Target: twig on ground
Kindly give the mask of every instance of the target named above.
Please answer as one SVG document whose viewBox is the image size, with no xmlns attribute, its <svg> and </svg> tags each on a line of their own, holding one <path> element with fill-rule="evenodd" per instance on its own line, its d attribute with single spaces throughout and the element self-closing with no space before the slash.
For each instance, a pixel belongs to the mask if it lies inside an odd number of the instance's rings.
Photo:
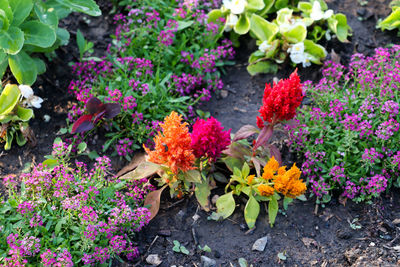
<svg viewBox="0 0 400 267">
<path fill-rule="evenodd" d="M 192 236 L 195 243 L 195 246 L 199 245 L 198 244 L 198 240 L 195 229 L 193 228 L 195 227 L 192 227 L 191 232 L 192 232 Z"/>
<path fill-rule="evenodd" d="M 251 234 L 255 231 L 256 227 L 255 225 L 254 227 L 250 229 L 245 232 L 245 235 Z"/>
<path fill-rule="evenodd" d="M 159 235 L 156 235 L 152 242 L 151 243 L 146 251 L 146 252 L 147 253 L 143 254 L 142 259 L 143 262 L 145 258 L 149 252 L 152 247 L 159 237 Z"/>
<path fill-rule="evenodd" d="M 183 198 L 177 201 L 165 208 L 167 210 L 173 207 L 174 207 L 179 204 L 185 200 L 185 198 Z"/>
</svg>

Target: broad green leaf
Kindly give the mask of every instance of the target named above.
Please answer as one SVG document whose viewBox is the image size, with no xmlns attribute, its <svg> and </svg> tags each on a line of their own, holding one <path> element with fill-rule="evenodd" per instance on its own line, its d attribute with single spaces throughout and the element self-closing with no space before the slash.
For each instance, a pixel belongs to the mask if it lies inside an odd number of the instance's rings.
<svg viewBox="0 0 400 267">
<path fill-rule="evenodd" d="M 102 14 L 100 9 L 99 8 L 99 7 L 94 0 L 56 0 L 58 3 L 73 10 L 73 11 L 80 12 L 87 14 L 91 16 L 99 16 Z"/>
<path fill-rule="evenodd" d="M 35 62 L 37 70 L 37 74 L 39 75 L 45 73 L 46 70 L 46 66 L 43 60 L 42 60 L 38 58 L 34 57 L 32 58 Z"/>
<path fill-rule="evenodd" d="M 13 19 L 11 24 L 14 26 L 19 26 L 29 15 L 33 7 L 33 3 L 32 0 L 11 0 L 10 2 L 10 6 L 13 13 Z"/>
<path fill-rule="evenodd" d="M 21 28 L 25 34 L 25 44 L 27 44 L 34 45 L 39 47 L 46 48 L 52 46 L 56 40 L 56 33 L 52 27 L 48 25 L 38 21 L 29 21 L 29 22 L 22 23 Z"/>
<path fill-rule="evenodd" d="M 29 55 L 24 52 L 20 52 L 19 54 L 15 55 L 10 55 L 9 58 L 9 62 L 10 68 L 14 76 L 17 80 L 19 84 L 32 85 L 36 80 L 37 75 L 37 71 L 35 62 Z"/>
<path fill-rule="evenodd" d="M 260 211 L 260 207 L 258 202 L 251 194 L 247 203 L 245 207 L 244 214 L 244 215 L 247 226 L 248 224 L 249 229 L 252 229 L 255 225 L 256 221 Z"/>
<path fill-rule="evenodd" d="M 204 210 L 208 212 L 210 210 L 209 205 L 210 207 L 209 197 L 211 193 L 210 187 L 208 183 L 209 182 L 204 181 L 201 183 L 196 183 L 195 192 L 196 198 L 199 203 Z"/>
<path fill-rule="evenodd" d="M 257 13 L 262 17 L 263 17 L 267 14 L 268 14 L 271 9 L 273 6 L 275 2 L 275 0 L 264 0 L 264 5 L 265 5 L 263 9 Z"/>
<path fill-rule="evenodd" d="M 216 22 L 219 18 L 224 17 L 224 13 L 219 9 L 213 9 L 215 10 L 211 10 L 208 14 L 208 20 L 209 24 L 211 22 Z"/>
<path fill-rule="evenodd" d="M 245 178 L 249 175 L 250 171 L 249 165 L 245 162 L 242 168 L 241 174 L 243 178 Z"/>
<path fill-rule="evenodd" d="M 288 0 L 276 0 L 275 4 L 275 8 L 278 10 L 279 10 L 288 6 Z"/>
<path fill-rule="evenodd" d="M 8 66 L 8 58 L 6 54 L 4 52 L 0 51 L 0 80 L 2 80 L 2 78 Z"/>
<path fill-rule="evenodd" d="M 235 201 L 233 197 L 233 192 L 228 192 L 230 193 L 225 194 L 218 198 L 216 202 L 217 210 L 218 215 L 221 215 L 223 218 L 224 219 L 228 218 L 234 212 L 235 208 Z"/>
<path fill-rule="evenodd" d="M 77 148 L 78 150 L 78 154 L 82 153 L 86 150 L 87 146 L 88 145 L 84 142 L 83 142 L 79 143 L 79 144 Z"/>
<path fill-rule="evenodd" d="M 55 159 L 46 159 L 47 160 L 43 161 L 42 165 L 43 164 L 46 168 L 51 169 L 58 165 L 58 161 Z"/>
<path fill-rule="evenodd" d="M 56 34 L 57 32 L 57 38 L 60 42 L 60 45 L 67 45 L 69 43 L 70 35 L 68 31 L 66 29 L 62 28 L 58 28 Z"/>
<path fill-rule="evenodd" d="M 0 0 L 0 9 L 4 11 L 7 17 L 9 22 L 11 22 L 13 19 L 13 12 L 10 5 L 10 1 L 8 0 Z"/>
<path fill-rule="evenodd" d="M 187 28 L 193 25 L 194 23 L 194 21 L 178 21 L 178 26 L 177 30 L 179 31 Z"/>
<path fill-rule="evenodd" d="M 45 4 L 40 2 L 36 2 L 34 5 L 34 10 L 37 17 L 39 18 L 40 22 L 41 22 L 49 26 L 55 31 L 58 27 L 59 20 L 56 12 L 54 8 L 47 8 Z"/>
<path fill-rule="evenodd" d="M 254 64 L 250 64 L 247 68 L 247 70 L 249 73 L 249 74 L 253 76 L 257 74 L 264 73 L 277 73 L 278 69 L 278 65 L 273 62 L 269 61 L 261 61 Z"/>
<path fill-rule="evenodd" d="M 251 26 L 250 30 L 258 39 L 262 41 L 266 41 L 269 43 L 274 39 L 275 35 L 279 32 L 279 28 L 275 23 L 271 23 L 266 20 L 263 18 L 255 14 L 253 14 L 251 18 Z"/>
<path fill-rule="evenodd" d="M 197 170 L 189 170 L 183 174 L 185 179 L 185 181 L 190 182 L 197 183 L 201 183 L 201 175 L 199 171 Z"/>
<path fill-rule="evenodd" d="M 18 102 L 21 94 L 19 89 L 17 85 L 15 85 L 7 84 L 0 96 L 0 116 L 5 115 L 6 115 L 12 111 Z"/>
<path fill-rule="evenodd" d="M 30 120 L 33 116 L 33 110 L 28 108 L 24 108 L 19 106 L 17 106 L 16 114 L 20 120 L 25 122 Z"/>
<path fill-rule="evenodd" d="M 9 27 L 7 31 L 1 30 L 0 31 L 0 48 L 3 48 L 6 53 L 13 55 L 18 54 L 22 48 L 24 44 L 24 33 L 19 28 L 12 26 L 10 27 Z"/>
<path fill-rule="evenodd" d="M 279 209 L 278 203 L 277 199 L 273 196 L 269 202 L 268 206 L 268 210 L 269 222 L 271 227 L 273 226 Z"/>
<path fill-rule="evenodd" d="M 288 23 L 292 16 L 293 10 L 288 8 L 282 8 L 284 9 L 280 9 L 277 13 L 277 17 L 276 20 L 278 25 L 282 25 L 283 24 Z"/>
<path fill-rule="evenodd" d="M 263 0 L 248 0 L 248 4 L 246 8 L 250 11 L 253 12 L 263 9 L 265 6 L 265 4 Z"/>
<path fill-rule="evenodd" d="M 312 10 L 312 4 L 309 2 L 299 2 L 297 7 L 298 7 L 299 10 L 306 14 L 310 14 Z"/>
<path fill-rule="evenodd" d="M 316 64 L 321 64 L 321 59 L 324 59 L 327 55 L 327 53 L 324 47 L 313 42 L 314 41 L 308 40 L 304 40 L 304 42 L 305 52 L 306 52 L 311 56 L 310 61 Z"/>
<path fill-rule="evenodd" d="M 231 157 L 228 156 L 228 157 L 222 159 L 222 160 L 226 165 L 228 169 L 229 169 L 232 173 L 234 169 L 237 168 L 239 169 L 240 168 L 243 166 L 244 161 L 241 160 L 237 158 Z"/>
<path fill-rule="evenodd" d="M 283 206 L 284 210 L 287 210 L 288 209 L 288 205 L 293 202 L 293 198 L 292 198 L 285 196 L 283 202 Z"/>
<path fill-rule="evenodd" d="M 241 14 L 238 21 L 234 27 L 234 30 L 237 34 L 242 35 L 246 34 L 250 29 L 250 20 L 246 14 Z"/>
<path fill-rule="evenodd" d="M 303 24 L 299 24 L 287 31 L 282 33 L 283 37 L 290 43 L 296 44 L 304 41 L 307 35 L 307 29 Z"/>
<path fill-rule="evenodd" d="M 17 131 L 15 134 L 15 138 L 18 145 L 18 146 L 22 146 L 26 144 L 27 140 L 23 135 L 21 131 Z"/>
<path fill-rule="evenodd" d="M 59 20 L 66 18 L 71 12 L 71 9 L 59 3 L 58 0 L 47 0 L 45 4 L 45 7 L 46 5 L 47 9 L 51 9 L 54 10 Z"/>
<path fill-rule="evenodd" d="M 5 11 L 0 9 L 0 30 L 4 30 L 7 31 L 9 27 L 9 19 L 8 19 L 6 14 Z"/>
<path fill-rule="evenodd" d="M 350 26 L 347 23 L 347 19 L 345 15 L 340 13 L 339 13 L 335 15 L 335 17 L 338 22 L 337 26 L 337 30 L 336 34 L 338 39 L 342 42 L 347 42 L 347 36 L 349 35 L 349 31 L 351 30 Z"/>
</svg>

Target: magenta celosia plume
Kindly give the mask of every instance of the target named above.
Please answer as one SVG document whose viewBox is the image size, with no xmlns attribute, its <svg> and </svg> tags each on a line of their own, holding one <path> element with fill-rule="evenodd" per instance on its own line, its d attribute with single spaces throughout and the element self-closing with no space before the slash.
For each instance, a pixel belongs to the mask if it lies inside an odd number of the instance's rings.
<svg viewBox="0 0 400 267">
<path fill-rule="evenodd" d="M 206 120 L 201 119 L 197 120 L 193 126 L 193 130 L 191 135 L 192 141 L 192 146 L 194 153 L 197 158 L 200 158 L 204 156 L 209 158 L 211 161 L 215 161 L 221 154 L 221 152 L 229 146 L 231 142 L 230 133 L 231 129 L 224 131 L 224 129 L 219 121 L 212 117 L 211 117 Z"/>
</svg>

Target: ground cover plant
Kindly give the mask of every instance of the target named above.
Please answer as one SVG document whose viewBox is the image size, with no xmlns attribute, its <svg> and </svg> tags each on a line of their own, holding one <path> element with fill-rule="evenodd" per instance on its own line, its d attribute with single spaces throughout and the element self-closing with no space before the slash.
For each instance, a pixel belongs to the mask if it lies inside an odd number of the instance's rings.
<svg viewBox="0 0 400 267">
<path fill-rule="evenodd" d="M 348 68 L 333 62 L 327 62 L 323 71 L 323 77 L 318 84 L 307 83 L 305 89 L 312 102 L 311 106 L 304 106 L 297 118 L 295 125 L 288 126 L 291 146 L 306 157 L 301 169 L 306 176 L 313 195 L 320 201 L 328 202 L 332 195 L 339 194 L 344 199 L 351 199 L 358 202 L 368 200 L 379 196 L 393 186 L 399 186 L 400 156 L 400 130 L 399 100 L 400 70 L 399 65 L 400 47 L 396 45 L 391 48 L 378 48 L 373 56 L 367 57 L 361 54 L 354 54 Z"/>
<path fill-rule="evenodd" d="M 392 10 L 392 11 L 390 15 L 378 23 L 377 27 L 378 27 L 382 30 L 389 30 L 400 29 L 400 1 L 395 0 L 390 3 L 390 6 Z"/>
<path fill-rule="evenodd" d="M 112 43 L 107 50 L 108 56 L 101 59 L 81 62 L 74 65 L 74 71 L 79 78 L 71 82 L 69 90 L 81 102 L 73 108 L 69 117 L 70 122 L 74 122 L 83 112 L 83 106 L 91 97 L 95 97 L 104 102 L 111 102 L 120 103 L 122 112 L 108 124 L 107 141 L 104 146 L 104 152 L 109 148 L 116 148 L 113 155 L 129 158 L 132 151 L 140 148 L 143 143 L 149 144 L 159 128 L 160 121 L 173 110 L 190 117 L 195 115 L 193 105 L 209 100 L 212 91 L 222 88 L 222 83 L 218 69 L 234 56 L 234 52 L 229 40 L 218 41 L 218 25 L 206 22 L 206 12 L 213 3 L 198 1 L 191 2 L 183 1 L 136 1 L 128 3 L 124 2 L 118 3 L 125 8 L 122 13 L 115 16 L 116 28 Z"/>
<path fill-rule="evenodd" d="M 247 0 L 234 1 L 226 0 L 220 9 L 213 10 L 209 14 L 209 21 L 217 21 L 223 19 L 225 24 L 222 30 L 231 32 L 231 37 L 234 42 L 238 44 L 237 39 L 239 35 L 250 33 L 250 36 L 257 40 L 258 50 L 250 55 L 249 60 L 248 72 L 252 75 L 259 73 L 275 73 L 279 70 L 277 65 L 289 60 L 294 64 L 302 64 L 303 67 L 309 67 L 311 63 L 322 64 L 323 59 L 327 56 L 327 50 L 320 44 L 324 39 L 329 41 L 332 37 L 336 37 L 340 42 L 348 42 L 347 37 L 351 35 L 346 16 L 341 13 L 334 14 L 333 10 L 329 9 L 325 1 L 321 0 L 299 1 L 269 1 Z"/>
<path fill-rule="evenodd" d="M 35 167 L 32 172 L 21 175 L 19 179 L 14 176 L 6 176 L 3 181 L 8 190 L 8 197 L 0 202 L 0 220 L 1 224 L 0 245 L 0 255 L 4 266 L 72 266 L 76 265 L 97 266 L 108 266 L 112 258 L 133 260 L 139 253 L 134 241 L 135 233 L 139 231 L 148 223 L 150 214 L 147 208 L 142 207 L 144 196 L 153 189 L 151 185 L 146 184 L 146 179 L 141 179 L 133 182 L 121 181 L 109 175 L 110 161 L 108 157 L 100 157 L 96 159 L 93 169 L 88 169 L 85 163 L 77 162 L 73 165 L 68 162 L 71 147 L 60 141 L 54 144 L 53 155 L 59 163 L 51 169 L 42 164 Z"/>
<path fill-rule="evenodd" d="M 68 16 L 72 11 L 81 12 L 94 16 L 100 16 L 101 12 L 95 1 L 91 0 L 84 1 L 72 0 L 65 1 L 61 0 L 42 1 L 24 0 L 3 0 L 0 4 L 0 79 L 2 80 L 4 74 L 8 66 L 18 83 L 23 84 L 31 85 L 36 81 L 37 75 L 46 72 L 46 67 L 44 61 L 37 56 L 33 56 L 33 54 L 44 53 L 51 53 L 61 45 L 66 45 L 69 40 L 69 32 L 65 29 L 59 27 L 59 20 Z"/>
<path fill-rule="evenodd" d="M 35 144 L 35 137 L 29 127 L 29 120 L 35 116 L 31 107 L 40 108 L 43 101 L 40 97 L 34 95 L 31 86 L 23 85 L 18 86 L 14 84 L 7 84 L 0 92 L 0 143 L 4 143 L 4 150 L 10 150 L 14 139 L 19 146 L 23 146 L 28 140 Z"/>
</svg>

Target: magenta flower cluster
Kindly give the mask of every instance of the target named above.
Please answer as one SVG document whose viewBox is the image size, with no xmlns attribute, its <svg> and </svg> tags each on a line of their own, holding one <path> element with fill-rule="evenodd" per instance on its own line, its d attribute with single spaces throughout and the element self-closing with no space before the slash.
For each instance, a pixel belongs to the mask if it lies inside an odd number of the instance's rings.
<svg viewBox="0 0 400 267">
<path fill-rule="evenodd" d="M 400 122 L 399 110 L 400 88 L 400 46 L 396 45 L 391 48 L 377 48 L 373 56 L 368 57 L 361 54 L 353 55 L 348 68 L 333 62 L 327 62 L 324 67 L 322 79 L 315 85 L 307 81 L 304 86 L 307 95 L 313 99 L 311 106 L 305 106 L 297 117 L 294 124 L 287 126 L 290 138 L 289 143 L 293 149 L 305 154 L 305 160 L 302 166 L 303 173 L 307 175 L 311 190 L 318 197 L 329 194 L 333 191 L 341 192 L 342 196 L 358 201 L 367 200 L 382 193 L 392 184 L 400 186 L 399 178 Z"/>
<path fill-rule="evenodd" d="M 206 157 L 212 162 L 216 161 L 220 156 L 223 150 L 224 150 L 231 144 L 230 129 L 225 132 L 219 121 L 212 117 L 211 117 L 206 120 L 199 119 L 194 123 L 192 133 L 191 135 L 193 152 L 197 158 Z"/>
<path fill-rule="evenodd" d="M 9 201 L 0 203 L 1 210 L 6 210 L 4 206 L 8 205 L 9 215 L 0 218 L 1 231 L 6 240 L 0 239 L 0 249 L 6 251 L 8 255 L 4 260 L 7 266 L 24 266 L 25 264 L 49 266 L 73 266 L 80 261 L 86 264 L 94 266 L 108 262 L 115 255 L 127 258 L 131 260 L 140 254 L 134 242 L 134 233 L 140 231 L 149 221 L 150 213 L 148 209 L 141 206 L 147 193 L 155 189 L 152 185 L 146 185 L 146 179 L 131 182 L 121 181 L 109 176 L 111 164 L 110 159 L 106 157 L 98 157 L 92 169 L 88 169 L 86 163 L 76 162 L 72 168 L 61 156 L 59 165 L 52 169 L 47 169 L 41 164 L 34 168 L 32 172 L 21 175 L 20 179 L 24 187 L 23 194 L 15 192 L 9 195 Z M 11 190 L 15 190 L 15 184 L 10 182 L 11 177 L 6 177 L 6 185 Z M 53 155 L 64 155 L 63 146 L 59 145 L 54 148 L 58 151 Z M 12 233 L 13 225 L 18 225 L 20 234 Z"/>
</svg>

